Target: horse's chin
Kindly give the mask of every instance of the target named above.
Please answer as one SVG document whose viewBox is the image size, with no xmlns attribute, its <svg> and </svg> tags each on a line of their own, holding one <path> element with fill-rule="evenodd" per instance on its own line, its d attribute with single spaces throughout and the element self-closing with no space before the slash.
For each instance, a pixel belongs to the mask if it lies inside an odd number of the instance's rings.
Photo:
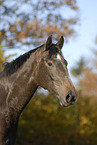
<svg viewBox="0 0 97 145">
<path fill-rule="evenodd" d="M 61 101 L 60 100 L 60 105 L 63 107 L 67 107 L 71 105 L 71 104 L 65 102 L 65 103 Z"/>
</svg>

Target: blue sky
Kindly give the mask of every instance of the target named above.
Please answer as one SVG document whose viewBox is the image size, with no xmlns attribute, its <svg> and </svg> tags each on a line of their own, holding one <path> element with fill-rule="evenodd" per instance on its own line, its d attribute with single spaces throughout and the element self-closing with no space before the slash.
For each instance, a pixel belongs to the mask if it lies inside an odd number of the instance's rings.
<svg viewBox="0 0 97 145">
<path fill-rule="evenodd" d="M 68 60 L 69 64 L 69 68 L 70 68 L 78 61 L 80 57 L 84 56 L 85 57 L 91 57 L 91 52 L 90 47 L 91 49 L 94 45 L 94 41 L 97 34 L 97 0 L 77 0 L 78 6 L 80 8 L 79 15 L 80 21 L 78 25 L 77 24 L 76 28 L 78 35 L 77 37 L 69 41 L 69 43 L 65 44 L 64 45 L 63 51 L 64 57 Z"/>
</svg>

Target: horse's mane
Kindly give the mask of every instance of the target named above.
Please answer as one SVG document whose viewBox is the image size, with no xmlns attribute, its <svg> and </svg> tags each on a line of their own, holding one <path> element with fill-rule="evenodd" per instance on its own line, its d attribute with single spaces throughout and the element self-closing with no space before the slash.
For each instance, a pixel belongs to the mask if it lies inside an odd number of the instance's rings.
<svg viewBox="0 0 97 145">
<path fill-rule="evenodd" d="M 9 63 L 7 63 L 4 68 L 3 72 L 0 73 L 4 73 L 4 75 L 8 76 L 8 75 L 10 75 L 15 72 L 23 63 L 26 62 L 28 58 L 30 57 L 30 55 L 38 49 L 41 48 L 44 44 L 39 47 L 38 47 L 32 50 L 31 50 L 29 52 L 25 53 L 23 55 L 21 55 L 19 57 Z M 3 74 L 2 75 L 3 75 Z"/>
</svg>

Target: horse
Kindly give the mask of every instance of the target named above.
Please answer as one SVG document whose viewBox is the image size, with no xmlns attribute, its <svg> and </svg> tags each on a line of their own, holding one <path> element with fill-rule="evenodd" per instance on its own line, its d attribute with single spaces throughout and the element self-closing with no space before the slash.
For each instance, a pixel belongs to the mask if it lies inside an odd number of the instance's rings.
<svg viewBox="0 0 97 145">
<path fill-rule="evenodd" d="M 62 35 L 57 43 L 52 43 L 52 36 L 53 35 L 49 36 L 46 42 L 40 46 L 25 53 L 17 58 L 11 62 L 6 64 L 3 71 L 1 72 L 0 73 L 0 145 L 14 145 L 17 135 L 17 131 L 19 119 L 20 116 L 25 107 L 28 103 L 39 86 L 45 89 L 46 89 L 52 94 L 59 99 L 60 104 L 63 106 L 67 106 L 71 105 L 75 103 L 77 99 L 77 93 L 75 88 L 70 79 L 67 68 L 67 62 L 63 56 L 61 50 L 63 46 L 64 40 L 63 36 Z"/>
</svg>

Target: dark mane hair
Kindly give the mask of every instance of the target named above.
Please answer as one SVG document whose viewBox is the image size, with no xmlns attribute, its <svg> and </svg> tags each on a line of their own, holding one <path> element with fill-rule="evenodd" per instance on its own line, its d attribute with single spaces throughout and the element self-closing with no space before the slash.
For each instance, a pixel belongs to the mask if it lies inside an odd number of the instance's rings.
<svg viewBox="0 0 97 145">
<path fill-rule="evenodd" d="M 5 76 L 6 74 L 7 76 L 10 75 L 16 71 L 23 63 L 27 61 L 27 60 L 33 52 L 34 52 L 38 49 L 42 47 L 44 44 L 34 49 L 29 51 L 30 52 L 25 53 L 17 58 L 11 62 L 6 64 L 3 71 Z M 1 71 L 1 73 L 2 73 L 2 72 Z"/>
</svg>

